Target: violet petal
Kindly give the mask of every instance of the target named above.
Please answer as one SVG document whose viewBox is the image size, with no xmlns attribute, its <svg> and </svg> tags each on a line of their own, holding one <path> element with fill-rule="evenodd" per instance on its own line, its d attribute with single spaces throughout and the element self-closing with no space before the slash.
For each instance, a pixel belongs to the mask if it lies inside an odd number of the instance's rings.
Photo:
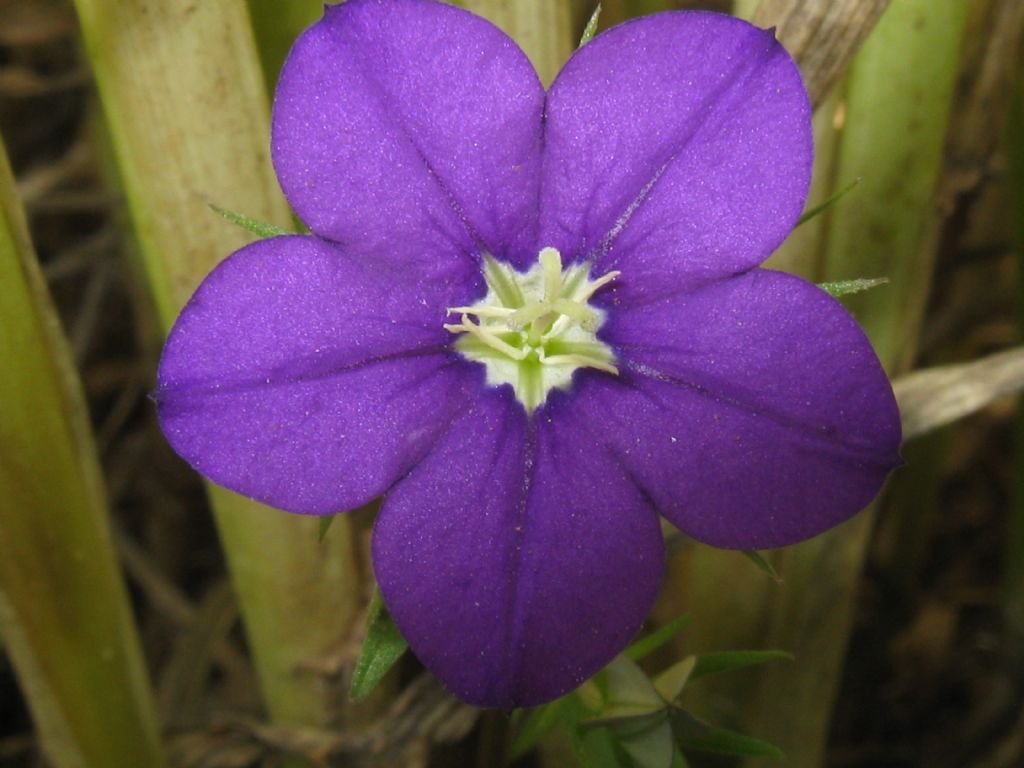
<svg viewBox="0 0 1024 768">
<path fill-rule="evenodd" d="M 281 185 L 298 215 L 317 233 L 366 258 L 388 259 L 401 266 L 419 264 L 422 272 L 484 248 L 513 260 L 530 258 L 536 231 L 543 89 L 530 62 L 512 40 L 485 20 L 444 4 L 419 0 L 353 0 L 326 8 L 324 18 L 299 37 L 286 62 L 276 92 L 272 125 L 272 154 Z"/>
<path fill-rule="evenodd" d="M 538 413 L 530 424 L 506 387 L 479 396 L 421 465 L 388 494 L 377 522 L 373 543 L 375 571 L 388 607 L 417 656 L 461 699 L 479 706 L 506 708 L 535 705 L 572 690 L 613 658 L 637 631 L 655 599 L 662 575 L 663 549 L 657 517 L 613 456 L 603 448 L 583 441 L 570 418 L 562 418 L 557 403 Z"/>
<path fill-rule="evenodd" d="M 470 386 L 478 386 L 480 374 L 446 348 L 441 292 L 358 263 L 327 243 L 312 237 L 292 236 L 264 240 L 237 251 L 209 275 L 179 317 L 165 347 L 158 374 L 157 402 L 161 426 L 175 450 L 204 475 L 234 490 L 290 511 L 321 514 L 347 510 L 378 496 L 422 457 L 449 423 L 455 408 Z"/>
<path fill-rule="evenodd" d="M 614 291 L 621 301 L 645 301 L 756 266 L 780 244 L 799 217 L 808 190 L 813 153 L 809 102 L 796 66 L 770 32 L 721 14 L 691 12 L 657 14 L 628 22 L 603 33 L 575 53 L 551 87 L 547 109 L 540 246 L 554 246 L 564 254 L 595 261 L 598 272 L 622 269 Z"/>
<path fill-rule="evenodd" d="M 889 471 L 899 464 L 900 419 L 891 387 L 866 337 L 846 310 L 824 292 L 796 277 L 766 270 L 756 270 L 689 294 L 614 315 L 601 334 L 612 344 L 619 359 L 620 377 L 579 375 L 575 403 L 663 514 L 687 534 L 713 545 L 730 548 L 760 548 L 787 545 L 818 534 L 855 514 L 875 496 Z"/>
</svg>

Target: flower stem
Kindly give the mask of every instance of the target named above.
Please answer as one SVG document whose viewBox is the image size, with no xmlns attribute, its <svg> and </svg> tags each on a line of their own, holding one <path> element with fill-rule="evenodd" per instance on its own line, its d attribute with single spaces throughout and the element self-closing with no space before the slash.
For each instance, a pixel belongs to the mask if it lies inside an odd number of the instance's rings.
<svg viewBox="0 0 1024 768">
<path fill-rule="evenodd" d="M 153 0 L 76 0 L 83 36 L 99 88 L 116 161 L 125 190 L 147 278 L 162 326 L 167 329 L 199 281 L 224 257 L 247 242 L 250 236 L 209 210 L 210 202 L 283 227 L 290 226 L 290 212 L 280 193 L 269 161 L 268 111 L 265 87 L 244 2 L 182 3 Z M 337 521 L 322 545 L 317 540 L 317 520 L 273 511 L 212 486 L 210 496 L 269 714 L 279 722 L 321 725 L 337 713 L 341 689 L 316 672 L 348 632 L 359 593 L 347 519 Z"/>
<path fill-rule="evenodd" d="M 0 369 L 0 400 L 3 410 L 0 455 L 0 632 L 29 705 L 48 762 L 59 768 L 132 765 L 148 768 L 164 764 L 154 706 L 138 636 L 112 546 L 102 481 L 78 379 L 34 255 L 6 155 L 0 143 L 0 344 L 5 360 Z"/>
</svg>

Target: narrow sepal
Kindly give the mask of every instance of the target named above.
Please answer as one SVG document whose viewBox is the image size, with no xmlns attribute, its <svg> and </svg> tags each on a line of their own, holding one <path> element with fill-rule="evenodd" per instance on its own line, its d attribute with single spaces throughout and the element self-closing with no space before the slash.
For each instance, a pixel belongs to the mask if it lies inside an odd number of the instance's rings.
<svg viewBox="0 0 1024 768">
<path fill-rule="evenodd" d="M 366 634 L 352 674 L 349 694 L 352 699 L 359 701 L 369 696 L 390 670 L 404 654 L 409 646 L 392 619 L 381 597 L 379 590 L 375 590 L 368 608 Z"/>
</svg>

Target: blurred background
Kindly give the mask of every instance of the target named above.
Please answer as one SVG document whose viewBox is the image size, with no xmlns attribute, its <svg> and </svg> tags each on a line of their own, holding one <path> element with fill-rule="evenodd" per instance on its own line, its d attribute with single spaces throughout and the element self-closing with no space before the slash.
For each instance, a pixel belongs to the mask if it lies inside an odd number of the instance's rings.
<svg viewBox="0 0 1024 768">
<path fill-rule="evenodd" d="M 209 210 L 208 202 L 286 227 L 291 221 L 268 164 L 267 111 L 275 77 L 292 38 L 321 13 L 318 3 L 301 1 L 0 0 L 0 128 L 14 179 L 0 179 L 11 264 L 0 275 L 0 365 L 27 378 L 0 387 L 0 766 L 501 766 L 521 723 L 500 713 L 480 713 L 453 700 L 408 656 L 368 700 L 354 705 L 346 695 L 373 586 L 367 548 L 373 508 L 336 520 L 319 543 L 315 521 L 292 519 L 208 487 L 165 445 L 148 399 L 163 334 L 183 301 L 215 262 L 252 237 Z M 738 672 L 687 691 L 686 706 L 698 715 L 780 745 L 792 766 L 1010 768 L 1024 765 L 1024 428 L 1013 393 L 1024 383 L 1020 263 L 1024 238 L 1024 69 L 1019 55 L 1024 6 L 1020 0 L 605 0 L 601 29 L 635 15 L 695 6 L 739 14 L 776 31 L 803 69 L 816 109 L 817 168 L 809 208 L 850 190 L 793 234 L 773 263 L 819 282 L 885 277 L 889 284 L 843 299 L 868 332 L 895 382 L 905 416 L 907 461 L 874 508 L 839 529 L 804 545 L 764 554 L 782 580 L 773 580 L 739 555 L 685 542 L 673 550 L 668 581 L 650 630 L 687 611 L 691 624 L 650 662 L 663 667 L 683 654 L 742 648 L 788 650 L 796 661 Z M 594 3 L 565 0 L 465 0 L 519 40 L 548 83 L 578 42 Z M 515 766 L 557 768 L 576 760 L 555 731 L 515 757 Z M 694 755 L 689 765 L 733 765 L 740 760 Z"/>
</svg>

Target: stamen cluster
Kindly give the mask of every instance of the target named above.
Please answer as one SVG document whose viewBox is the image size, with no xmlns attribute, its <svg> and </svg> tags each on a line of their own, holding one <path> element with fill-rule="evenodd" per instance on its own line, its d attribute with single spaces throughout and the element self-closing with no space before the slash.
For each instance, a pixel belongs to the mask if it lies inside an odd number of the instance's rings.
<svg viewBox="0 0 1024 768">
<path fill-rule="evenodd" d="M 483 363 L 487 369 L 488 383 L 492 385 L 511 384 L 518 399 L 529 413 L 540 406 L 553 388 L 568 388 L 573 372 L 580 368 L 594 368 L 614 375 L 618 374 L 611 349 L 596 337 L 596 333 L 604 319 L 603 312 L 587 304 L 597 290 L 614 280 L 621 273 L 613 271 L 591 281 L 589 263 L 568 265 L 564 270 L 561 255 L 556 248 L 546 247 L 539 254 L 538 263 L 525 273 L 519 273 L 485 253 L 483 273 L 488 289 L 486 296 L 474 305 L 448 308 L 448 313 L 461 315 L 460 322 L 443 325 L 451 333 L 466 334 L 456 342 L 456 348 L 468 359 Z"/>
</svg>

